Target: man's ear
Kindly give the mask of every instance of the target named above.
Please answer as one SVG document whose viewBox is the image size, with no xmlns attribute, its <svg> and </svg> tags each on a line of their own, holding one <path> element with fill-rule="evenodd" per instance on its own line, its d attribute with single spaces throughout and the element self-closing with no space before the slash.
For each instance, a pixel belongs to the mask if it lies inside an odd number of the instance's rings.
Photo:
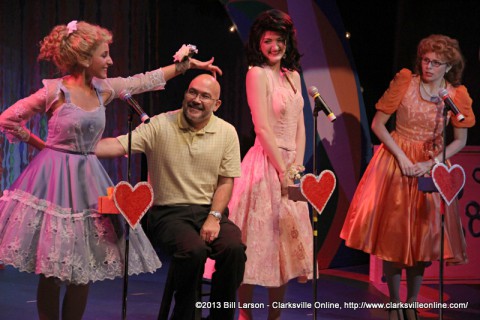
<svg viewBox="0 0 480 320">
<path fill-rule="evenodd" d="M 218 99 L 217 101 L 216 99 L 215 105 L 213 111 L 216 112 L 219 108 L 221 105 L 222 101 Z"/>
</svg>

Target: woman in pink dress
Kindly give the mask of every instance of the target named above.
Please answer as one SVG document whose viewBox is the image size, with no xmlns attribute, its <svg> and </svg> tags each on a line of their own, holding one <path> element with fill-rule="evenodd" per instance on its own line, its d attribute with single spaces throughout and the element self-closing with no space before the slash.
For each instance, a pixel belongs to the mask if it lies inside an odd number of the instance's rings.
<svg viewBox="0 0 480 320">
<path fill-rule="evenodd" d="M 251 29 L 247 49 L 247 59 L 252 68 L 248 71 L 246 81 L 247 97 L 252 116 L 256 134 L 255 144 L 248 152 L 242 162 L 242 175 L 235 182 L 232 198 L 229 205 L 231 219 L 242 229 L 242 238 L 247 247 L 247 260 L 243 283 L 239 290 L 240 303 L 252 302 L 253 284 L 268 287 L 270 307 L 274 301 L 283 301 L 286 285 L 290 279 L 300 278 L 304 281 L 312 275 L 312 232 L 308 208 L 305 202 L 295 202 L 288 200 L 287 187 L 292 184 L 296 174 L 303 163 L 305 144 L 305 130 L 303 116 L 303 100 L 301 92 L 299 57 L 294 27 L 291 18 L 286 14 L 278 10 L 270 10 L 261 14 L 254 23 Z M 243 307 L 240 311 L 240 319 L 252 319 L 251 310 Z M 280 309 L 269 308 L 269 319 L 279 319 Z"/>
<path fill-rule="evenodd" d="M 392 81 L 388 89 L 376 105 L 377 110 L 372 123 L 372 129 L 382 143 L 369 164 L 358 186 L 347 215 L 341 234 L 347 246 L 375 255 L 382 260 L 391 302 L 400 303 L 399 291 L 402 269 L 406 268 L 407 282 L 407 302 L 411 303 L 417 300 L 426 263 L 440 259 L 440 197 L 438 193 L 425 193 L 418 190 L 418 177 L 428 175 L 434 163 L 443 161 L 443 103 L 437 92 L 445 88 L 465 118 L 462 123 L 448 113 L 449 120 L 453 127 L 453 140 L 446 147 L 446 159 L 452 157 L 465 146 L 467 138 L 467 128 L 473 126 L 475 122 L 471 100 L 465 87 L 460 84 L 464 63 L 457 40 L 441 35 L 432 35 L 420 41 L 417 49 L 416 74 L 406 69 L 401 70 Z M 456 202 L 446 208 L 445 221 L 445 258 L 448 264 L 467 263 L 464 238 Z M 417 319 L 416 310 L 395 308 L 389 311 L 389 319 Z M 386 122 L 396 112 L 396 129 L 390 134 L 386 128 Z"/>
</svg>

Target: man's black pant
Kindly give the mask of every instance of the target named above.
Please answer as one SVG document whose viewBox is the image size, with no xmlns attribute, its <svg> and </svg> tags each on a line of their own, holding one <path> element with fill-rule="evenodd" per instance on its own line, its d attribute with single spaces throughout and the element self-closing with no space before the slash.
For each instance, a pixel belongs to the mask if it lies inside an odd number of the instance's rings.
<svg viewBox="0 0 480 320">
<path fill-rule="evenodd" d="M 243 279 L 246 256 L 245 252 L 246 246 L 241 242 L 241 230 L 223 214 L 220 224 L 220 231 L 217 239 L 208 244 L 199 235 L 200 230 L 210 211 L 210 206 L 191 205 L 189 206 L 153 206 L 148 217 L 148 230 L 153 241 L 169 254 L 173 256 L 174 271 L 175 303 L 172 319 L 187 320 L 194 319 L 196 299 L 198 299 L 196 292 L 204 271 L 204 265 L 208 256 L 215 261 L 215 272 L 213 273 L 210 300 L 216 306 L 221 306 L 221 308 L 210 308 L 210 319 L 217 320 L 226 320 L 234 318 L 235 308 L 224 308 L 223 302 L 236 302 L 236 292 Z"/>
</svg>

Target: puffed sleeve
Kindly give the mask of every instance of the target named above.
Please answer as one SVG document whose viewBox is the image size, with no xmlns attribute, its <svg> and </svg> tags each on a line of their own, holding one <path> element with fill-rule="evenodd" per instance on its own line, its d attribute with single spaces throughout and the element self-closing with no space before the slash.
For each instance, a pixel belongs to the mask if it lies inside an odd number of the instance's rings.
<svg viewBox="0 0 480 320">
<path fill-rule="evenodd" d="M 46 104 L 46 89 L 44 87 L 28 97 L 25 98 L 18 101 L 0 114 L 0 131 L 4 133 L 10 142 L 28 141 L 31 132 L 25 127 L 26 122 L 36 113 L 45 112 Z"/>
<path fill-rule="evenodd" d="M 457 106 L 459 110 L 465 117 L 464 121 L 460 122 L 454 117 L 451 117 L 452 125 L 456 127 L 465 128 L 469 128 L 475 126 L 475 116 L 472 109 L 472 100 L 468 93 L 466 87 L 462 85 L 455 89 L 455 94 L 453 98 L 453 103 Z"/>
<path fill-rule="evenodd" d="M 383 112 L 387 114 L 393 114 L 397 109 L 407 90 L 412 79 L 412 72 L 407 69 L 403 69 L 396 74 L 394 78 L 390 83 L 389 87 L 382 96 L 376 104 L 376 109 Z"/>
<path fill-rule="evenodd" d="M 102 91 L 109 91 L 110 93 L 109 98 L 105 101 L 105 105 L 111 102 L 115 98 L 119 98 L 122 91 L 128 92 L 132 95 L 150 91 L 154 91 L 164 89 L 166 82 L 164 75 L 163 70 L 161 68 L 144 73 L 137 74 L 126 78 L 121 77 L 104 79 L 106 80 L 95 79 L 95 83 L 100 86 Z"/>
</svg>

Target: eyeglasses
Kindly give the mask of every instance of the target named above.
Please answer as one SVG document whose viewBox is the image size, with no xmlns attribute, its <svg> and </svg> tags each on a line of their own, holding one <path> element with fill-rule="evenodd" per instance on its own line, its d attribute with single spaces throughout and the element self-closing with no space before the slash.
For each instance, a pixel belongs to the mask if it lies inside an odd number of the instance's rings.
<svg viewBox="0 0 480 320">
<path fill-rule="evenodd" d="M 185 93 L 189 98 L 194 99 L 198 96 L 200 101 L 202 102 L 206 102 L 218 100 L 219 99 L 212 98 L 209 94 L 205 93 L 200 93 L 196 90 L 192 88 L 189 88 Z"/>
<path fill-rule="evenodd" d="M 428 58 L 424 58 L 420 61 L 422 61 L 422 63 L 428 66 L 431 63 L 432 66 L 436 68 L 442 66 L 440 65 L 444 65 L 448 64 L 445 62 L 441 62 L 437 60 L 431 60 Z"/>
</svg>

